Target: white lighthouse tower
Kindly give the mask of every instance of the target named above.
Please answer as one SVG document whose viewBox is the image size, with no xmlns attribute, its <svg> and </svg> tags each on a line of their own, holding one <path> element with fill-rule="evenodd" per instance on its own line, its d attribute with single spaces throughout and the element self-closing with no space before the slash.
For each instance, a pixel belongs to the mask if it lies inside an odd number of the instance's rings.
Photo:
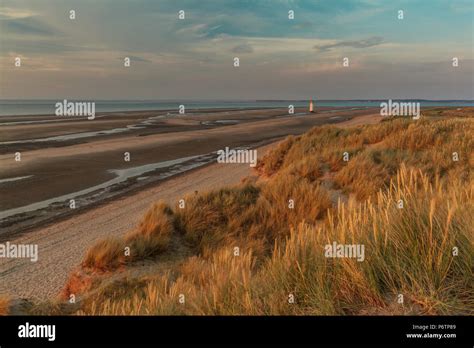
<svg viewBox="0 0 474 348">
<path fill-rule="evenodd" d="M 314 113 L 314 106 L 313 101 L 314 100 L 310 99 L 309 107 L 309 111 L 310 113 Z"/>
</svg>

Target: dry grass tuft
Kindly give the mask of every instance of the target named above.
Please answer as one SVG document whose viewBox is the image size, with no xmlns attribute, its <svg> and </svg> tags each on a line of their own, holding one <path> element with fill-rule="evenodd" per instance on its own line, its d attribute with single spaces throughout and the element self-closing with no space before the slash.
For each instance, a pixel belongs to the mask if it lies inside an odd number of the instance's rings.
<svg viewBox="0 0 474 348">
<path fill-rule="evenodd" d="M 173 217 L 173 213 L 170 207 L 161 202 L 154 205 L 145 215 L 136 230 L 131 231 L 123 238 L 108 238 L 98 242 L 87 253 L 82 263 L 82 267 L 98 271 L 108 271 L 113 270 L 127 263 L 146 258 L 155 256 L 167 250 L 169 243 L 174 232 Z"/>
</svg>

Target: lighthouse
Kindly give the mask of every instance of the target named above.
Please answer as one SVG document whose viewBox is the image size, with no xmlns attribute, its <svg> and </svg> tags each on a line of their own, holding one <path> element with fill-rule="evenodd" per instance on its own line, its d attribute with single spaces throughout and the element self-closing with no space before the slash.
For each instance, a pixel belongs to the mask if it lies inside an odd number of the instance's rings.
<svg viewBox="0 0 474 348">
<path fill-rule="evenodd" d="M 309 111 L 310 113 L 314 113 L 314 108 L 313 101 L 314 100 L 310 99 L 309 107 Z"/>
</svg>

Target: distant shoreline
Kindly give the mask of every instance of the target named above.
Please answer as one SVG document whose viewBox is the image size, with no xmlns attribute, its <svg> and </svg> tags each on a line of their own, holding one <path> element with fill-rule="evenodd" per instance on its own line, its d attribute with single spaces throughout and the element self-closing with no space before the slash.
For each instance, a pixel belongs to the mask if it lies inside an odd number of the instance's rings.
<svg viewBox="0 0 474 348">
<path fill-rule="evenodd" d="M 225 109 L 234 110 L 269 109 L 274 108 L 287 108 L 290 104 L 297 108 L 307 107 L 310 100 L 265 100 L 243 101 L 212 101 L 178 100 L 174 101 L 132 100 L 102 100 L 80 99 L 67 99 L 71 101 L 94 102 L 95 104 L 97 113 L 142 111 L 177 112 L 180 105 L 184 105 L 186 112 L 221 110 Z M 64 99 L 16 100 L 0 100 L 0 117 L 35 116 L 40 116 L 49 115 L 54 116 L 55 104 Z M 317 107 L 379 107 L 381 102 L 387 101 L 387 99 L 355 100 L 323 100 L 313 99 Z M 435 100 L 413 99 L 392 99 L 393 101 L 408 102 L 419 102 L 422 107 L 463 107 L 474 106 L 474 100 Z"/>
<path fill-rule="evenodd" d="M 223 99 L 219 100 L 205 99 L 100 99 L 78 98 L 67 98 L 65 99 L 76 100 L 92 101 L 105 102 L 160 102 L 158 103 L 166 102 L 172 102 L 177 103 L 181 102 L 206 103 L 223 103 L 256 102 L 281 102 L 294 101 L 307 102 L 307 99 L 254 99 L 230 100 Z M 474 99 L 428 99 L 406 98 L 376 98 L 374 99 L 316 99 L 317 101 L 326 102 L 349 102 L 353 101 L 358 102 L 370 101 L 374 102 L 379 101 L 385 101 L 389 99 L 401 101 L 416 101 L 439 102 L 474 102 Z M 60 100 L 65 98 L 51 99 L 47 98 L 37 99 L 10 99 L 6 98 L 4 99 L 0 98 L 0 102 L 15 101 L 21 102 L 30 101 L 34 101 L 39 102 L 43 101 Z"/>
</svg>

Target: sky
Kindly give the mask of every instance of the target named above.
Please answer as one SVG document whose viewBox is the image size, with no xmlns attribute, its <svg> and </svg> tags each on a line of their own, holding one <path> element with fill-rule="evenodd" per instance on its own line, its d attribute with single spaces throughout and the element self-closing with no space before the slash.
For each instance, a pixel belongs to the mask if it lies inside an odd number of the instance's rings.
<svg viewBox="0 0 474 348">
<path fill-rule="evenodd" d="M 0 99 L 112 99 L 185 100 L 326 99 L 474 99 L 474 1 L 466 0 L 236 0 L 0 0 Z M 130 58 L 130 67 L 124 67 L 125 56 Z M 178 19 L 178 13 L 183 9 L 186 19 Z M 21 58 L 21 67 L 14 66 L 16 57 Z M 453 56 L 459 59 L 458 67 L 453 67 Z M 70 19 L 70 10 L 75 10 L 76 19 Z M 289 10 L 294 11 L 294 19 L 287 18 Z M 236 56 L 241 66 L 233 67 Z M 344 58 L 348 58 L 349 66 L 343 66 Z M 404 19 L 398 18 L 401 9 Z"/>
</svg>

